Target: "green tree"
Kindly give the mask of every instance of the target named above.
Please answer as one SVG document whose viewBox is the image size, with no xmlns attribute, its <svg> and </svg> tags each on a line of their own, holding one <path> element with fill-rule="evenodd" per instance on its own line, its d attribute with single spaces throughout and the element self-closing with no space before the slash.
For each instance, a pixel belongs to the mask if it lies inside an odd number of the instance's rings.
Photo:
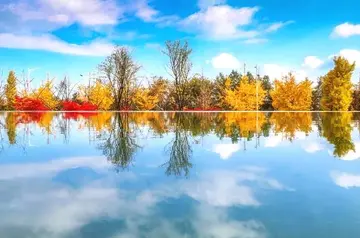
<svg viewBox="0 0 360 238">
<path fill-rule="evenodd" d="M 351 105 L 352 99 L 352 85 L 351 81 L 352 75 L 355 69 L 355 63 L 351 64 L 343 57 L 334 57 L 334 63 L 335 65 L 333 69 L 328 72 L 323 78 L 321 89 L 322 92 L 321 105 L 322 110 L 329 111 L 347 111 Z"/>
<path fill-rule="evenodd" d="M 16 83 L 17 78 L 16 80 L 15 72 L 14 71 L 10 71 L 8 76 L 7 83 L 5 87 L 5 93 L 7 101 L 7 110 L 14 110 L 15 102 L 15 98 L 17 94 Z"/>
</svg>

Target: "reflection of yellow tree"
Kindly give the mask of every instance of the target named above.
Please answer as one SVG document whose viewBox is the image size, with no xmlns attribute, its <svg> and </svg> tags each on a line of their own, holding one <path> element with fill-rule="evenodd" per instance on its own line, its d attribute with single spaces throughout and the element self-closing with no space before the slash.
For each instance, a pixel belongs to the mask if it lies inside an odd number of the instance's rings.
<svg viewBox="0 0 360 238">
<path fill-rule="evenodd" d="M 14 114 L 15 113 L 7 113 L 5 122 L 5 126 L 7 130 L 8 140 L 10 144 L 15 144 L 16 142 L 16 118 Z"/>
<path fill-rule="evenodd" d="M 352 113 L 321 113 L 322 125 L 322 134 L 330 143 L 334 145 L 334 153 L 333 151 L 334 156 L 341 157 L 345 155 L 350 151 L 354 151 L 355 149 L 351 136 L 352 126 L 351 128 Z"/>
<path fill-rule="evenodd" d="M 52 134 L 52 126 L 51 128 L 52 123 L 55 113 L 54 113 L 49 112 L 41 114 L 41 115 L 38 122 L 39 127 L 44 129 L 47 133 L 48 134 Z"/>
<path fill-rule="evenodd" d="M 144 126 L 144 125 L 148 126 L 152 129 L 155 134 L 161 135 L 169 131 L 169 127 L 165 113 L 146 112 L 142 112 L 140 113 L 131 114 L 131 121 L 137 125 L 140 126 Z"/>
<path fill-rule="evenodd" d="M 240 138 L 244 138 L 251 139 L 255 133 L 261 133 L 263 126 L 266 121 L 265 113 L 258 113 L 254 112 L 244 113 L 230 112 L 232 113 L 221 113 L 217 115 L 215 130 L 216 134 L 222 137 L 226 136 L 232 138 L 232 141 L 235 142 Z"/>
<path fill-rule="evenodd" d="M 298 131 L 304 132 L 307 134 L 311 132 L 312 130 L 311 126 L 312 122 L 312 117 L 310 112 L 274 112 L 271 117 L 270 120 L 273 125 L 274 123 L 274 129 L 275 133 L 284 133 L 285 137 L 289 139 L 290 141 L 294 139 L 295 137 L 295 133 Z"/>
<path fill-rule="evenodd" d="M 110 112 L 100 112 L 102 113 L 97 113 L 93 115 L 90 116 L 86 121 L 87 125 L 94 129 L 95 131 L 99 132 L 103 130 L 103 129 L 108 130 L 110 130 L 111 126 L 111 119 L 113 114 Z"/>
</svg>

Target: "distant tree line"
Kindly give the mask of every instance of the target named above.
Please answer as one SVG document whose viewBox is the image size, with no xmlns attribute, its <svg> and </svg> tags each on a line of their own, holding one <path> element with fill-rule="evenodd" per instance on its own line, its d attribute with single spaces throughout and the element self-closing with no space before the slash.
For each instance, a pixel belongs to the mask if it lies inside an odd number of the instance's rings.
<svg viewBox="0 0 360 238">
<path fill-rule="evenodd" d="M 311 81 L 306 78 L 302 81 L 296 80 L 295 75 L 291 73 L 271 82 L 269 76 L 253 75 L 250 71 L 244 75 L 235 70 L 228 75 L 220 74 L 214 79 L 208 79 L 199 74 L 191 75 L 192 63 L 190 59 L 192 50 L 186 41 L 167 41 L 162 52 L 168 59 L 167 69 L 172 78 L 154 77 L 148 85 L 140 83 L 138 73 L 141 67 L 135 62 L 128 48 L 119 47 L 99 65 L 99 76 L 87 85 L 74 85 L 66 78 L 57 84 L 52 80 L 46 80 L 38 89 L 30 90 L 19 87 L 20 82 L 17 78 L 14 71 L 10 71 L 5 85 L 0 85 L 0 106 L 2 110 L 42 111 L 47 110 L 85 111 L 94 110 L 183 110 L 206 111 L 223 110 L 246 111 L 264 110 L 305 111 L 314 110 L 337 111 L 360 110 L 360 85 L 352 85 L 351 79 L 355 69 L 355 63 L 351 64 L 343 57 L 334 57 L 334 68 L 319 78 L 317 83 L 313 88 Z"/>
</svg>

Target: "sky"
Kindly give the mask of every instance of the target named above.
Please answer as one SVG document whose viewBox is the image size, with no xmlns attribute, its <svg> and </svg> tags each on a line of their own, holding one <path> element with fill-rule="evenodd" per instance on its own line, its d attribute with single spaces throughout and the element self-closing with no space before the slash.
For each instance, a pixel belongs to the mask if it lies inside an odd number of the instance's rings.
<svg viewBox="0 0 360 238">
<path fill-rule="evenodd" d="M 5 78 L 9 70 L 15 70 L 19 78 L 23 73 L 34 79 L 33 84 L 39 83 L 48 77 L 59 79 L 67 75 L 74 82 L 87 81 L 89 74 L 95 74 L 98 65 L 111 53 L 115 46 L 126 46 L 130 49 L 135 61 L 142 66 L 138 76 L 141 81 L 146 82 L 153 76 L 161 76 L 170 77 L 166 69 L 167 59 L 161 52 L 166 40 L 187 40 L 194 51 L 191 56 L 193 64 L 192 74 L 201 73 L 207 77 L 214 78 L 219 72 L 228 73 L 233 69 L 243 72 L 245 65 L 246 71 L 254 72 L 257 65 L 261 75 L 267 74 L 273 79 L 281 77 L 291 71 L 301 80 L 307 77 L 314 81 L 321 75 L 325 74 L 332 66 L 332 58 L 337 55 L 341 55 L 353 62 L 357 62 L 357 69 L 352 81 L 359 82 L 360 58 L 360 0 L 345 0 L 341 2 L 333 0 L 299 0 L 295 1 L 283 0 L 185 0 L 172 1 L 162 0 L 0 0 L 0 75 Z"/>
</svg>

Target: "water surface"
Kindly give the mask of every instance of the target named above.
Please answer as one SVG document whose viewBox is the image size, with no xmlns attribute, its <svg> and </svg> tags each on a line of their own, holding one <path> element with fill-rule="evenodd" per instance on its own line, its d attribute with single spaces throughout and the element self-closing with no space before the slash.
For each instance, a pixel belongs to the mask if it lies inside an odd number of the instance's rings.
<svg viewBox="0 0 360 238">
<path fill-rule="evenodd" d="M 98 238 L 160 237 L 241 238 L 279 238 L 360 237 L 360 114 L 341 113 L 108 113 L 1 113 L 0 118 L 0 236 L 8 238 L 71 238 L 75 237 Z"/>
</svg>

